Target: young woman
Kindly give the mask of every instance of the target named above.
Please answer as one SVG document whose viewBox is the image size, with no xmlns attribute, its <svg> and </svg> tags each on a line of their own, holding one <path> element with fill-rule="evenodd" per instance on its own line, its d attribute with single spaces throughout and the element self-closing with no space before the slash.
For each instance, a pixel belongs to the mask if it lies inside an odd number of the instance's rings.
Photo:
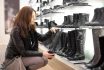
<svg viewBox="0 0 104 70">
<path fill-rule="evenodd" d="M 17 56 L 22 56 L 22 60 L 24 64 L 27 69 L 28 70 L 35 70 L 42 67 L 46 65 L 48 61 L 48 58 L 52 59 L 54 56 L 52 55 L 55 55 L 47 52 L 49 51 L 39 52 L 38 49 L 38 41 L 43 41 L 49 38 L 52 34 L 53 32 L 54 34 L 56 30 L 55 28 L 51 28 L 45 35 L 41 35 L 38 33 L 37 32 L 35 29 L 36 28 L 36 24 L 34 23 L 36 18 L 36 11 L 31 8 L 32 7 L 26 6 L 24 7 L 20 10 L 16 16 L 14 23 L 13 28 L 10 35 L 10 39 L 8 44 L 5 56 L 5 60 L 10 60 Z"/>
</svg>

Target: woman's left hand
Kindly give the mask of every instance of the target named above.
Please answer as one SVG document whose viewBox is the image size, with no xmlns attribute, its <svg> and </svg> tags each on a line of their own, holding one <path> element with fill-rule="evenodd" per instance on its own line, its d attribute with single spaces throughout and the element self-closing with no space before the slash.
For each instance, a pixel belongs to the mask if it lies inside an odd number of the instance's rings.
<svg viewBox="0 0 104 70">
<path fill-rule="evenodd" d="M 51 32 L 56 33 L 58 29 L 57 27 L 52 27 L 50 30 Z"/>
</svg>

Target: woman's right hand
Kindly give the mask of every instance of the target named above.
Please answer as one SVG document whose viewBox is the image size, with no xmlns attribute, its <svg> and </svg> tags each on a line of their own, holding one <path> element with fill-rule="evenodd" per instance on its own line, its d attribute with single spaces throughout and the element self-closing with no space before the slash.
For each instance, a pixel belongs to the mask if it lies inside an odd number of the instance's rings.
<svg viewBox="0 0 104 70">
<path fill-rule="evenodd" d="M 48 51 L 44 51 L 43 53 L 43 57 L 44 56 L 49 59 L 52 59 L 54 57 L 54 53 L 49 53 Z"/>
</svg>

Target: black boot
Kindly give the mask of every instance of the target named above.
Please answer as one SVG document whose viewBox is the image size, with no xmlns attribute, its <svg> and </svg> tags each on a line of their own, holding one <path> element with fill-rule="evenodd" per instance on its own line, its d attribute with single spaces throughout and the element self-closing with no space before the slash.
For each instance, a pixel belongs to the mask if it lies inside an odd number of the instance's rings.
<svg viewBox="0 0 104 70">
<path fill-rule="evenodd" d="M 75 36 L 74 39 L 75 37 L 74 43 L 75 41 L 75 48 L 74 49 L 76 50 L 74 56 L 69 57 L 68 59 L 71 60 L 81 60 L 85 59 L 84 51 L 83 46 L 84 46 L 84 42 L 83 37 L 84 39 L 84 32 L 86 31 L 82 30 L 75 30 L 74 34 L 75 32 Z M 82 40 L 83 40 L 83 41 L 82 42 Z"/>
<path fill-rule="evenodd" d="M 64 20 L 63 25 L 66 25 L 67 23 L 67 16 L 64 16 Z"/>
<path fill-rule="evenodd" d="M 68 15 L 67 18 L 68 18 L 67 22 L 68 21 L 67 23 L 70 25 L 72 25 L 72 20 L 73 22 L 72 15 Z"/>
<path fill-rule="evenodd" d="M 73 24 L 74 26 L 78 26 L 79 14 L 78 13 L 74 13 L 73 16 Z"/>
<path fill-rule="evenodd" d="M 65 33 L 63 32 L 61 36 L 61 47 L 58 53 L 58 55 L 66 57 L 65 51 L 68 49 L 67 46 L 67 33 Z"/>
<path fill-rule="evenodd" d="M 65 54 L 68 56 L 66 57 L 70 56 L 67 54 L 72 52 L 71 48 L 72 50 L 71 41 L 71 33 L 70 32 L 72 31 L 68 31 L 67 40 L 67 51 L 66 49 Z"/>
<path fill-rule="evenodd" d="M 70 49 L 69 52 L 65 53 L 67 54 L 67 57 L 70 61 L 70 57 L 74 57 L 74 56 L 76 52 L 76 48 L 75 37 L 75 30 L 74 30 L 70 32 L 68 36 L 71 38 L 70 41 L 70 47 L 69 45 Z"/>
<path fill-rule="evenodd" d="M 74 57 L 74 60 L 81 60 L 85 59 L 84 50 L 84 43 L 85 39 L 84 41 L 85 30 L 77 30 L 76 33 L 76 53 Z"/>
<path fill-rule="evenodd" d="M 63 32 L 60 31 L 56 33 L 54 38 L 50 46 L 49 47 L 50 51 L 56 52 L 58 50 L 59 46 L 58 45 L 60 40 L 61 34 Z"/>
<path fill-rule="evenodd" d="M 94 9 L 94 15 L 92 21 L 93 22 L 95 22 L 98 18 L 98 12 L 96 12 L 100 9 L 99 8 L 95 8 L 97 9 Z"/>
<path fill-rule="evenodd" d="M 102 16 L 104 15 L 102 15 L 103 13 L 101 8 L 96 8 L 94 11 L 94 16 L 92 20 L 92 22 L 98 22 L 99 24 L 99 25 L 103 23 L 102 17 L 103 18 Z"/>
<path fill-rule="evenodd" d="M 102 7 L 101 9 L 100 7 L 99 13 L 97 14 L 99 14 L 98 18 L 100 19 L 98 20 L 100 24 L 104 25 L 104 7 Z"/>
</svg>

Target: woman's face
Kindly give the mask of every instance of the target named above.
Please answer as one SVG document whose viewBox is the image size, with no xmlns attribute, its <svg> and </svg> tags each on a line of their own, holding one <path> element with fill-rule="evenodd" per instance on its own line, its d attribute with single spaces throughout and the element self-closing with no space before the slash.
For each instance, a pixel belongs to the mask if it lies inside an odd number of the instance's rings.
<svg viewBox="0 0 104 70">
<path fill-rule="evenodd" d="M 32 14 L 31 23 L 32 24 L 34 25 L 36 23 L 34 23 L 36 19 L 36 14 L 33 10 Z"/>
<path fill-rule="evenodd" d="M 30 28 L 34 30 L 36 27 L 35 21 L 36 19 L 36 14 L 33 10 L 32 14 L 31 23 L 30 24 Z"/>
</svg>

